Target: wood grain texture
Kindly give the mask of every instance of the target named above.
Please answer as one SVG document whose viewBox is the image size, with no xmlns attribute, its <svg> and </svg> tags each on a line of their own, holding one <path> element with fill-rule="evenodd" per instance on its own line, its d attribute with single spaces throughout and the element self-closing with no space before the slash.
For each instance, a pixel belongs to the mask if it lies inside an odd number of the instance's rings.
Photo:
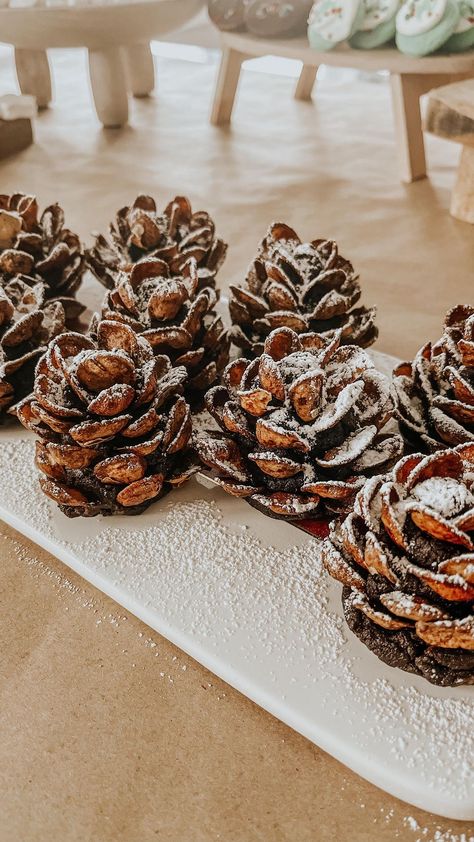
<svg viewBox="0 0 474 842">
<path fill-rule="evenodd" d="M 474 145 L 474 80 L 466 80 L 438 88 L 432 91 L 429 96 L 425 120 L 425 126 L 426 130 L 438 136 L 466 145 Z"/>
</svg>

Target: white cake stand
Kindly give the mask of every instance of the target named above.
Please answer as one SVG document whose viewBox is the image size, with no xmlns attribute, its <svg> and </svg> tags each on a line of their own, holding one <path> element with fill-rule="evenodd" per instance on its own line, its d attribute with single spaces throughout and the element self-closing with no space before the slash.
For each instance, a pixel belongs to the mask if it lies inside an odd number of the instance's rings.
<svg viewBox="0 0 474 842">
<path fill-rule="evenodd" d="M 39 108 L 46 107 L 51 99 L 51 81 L 47 53 L 50 48 L 88 48 L 91 88 L 98 117 L 105 127 L 116 127 L 125 124 L 128 118 L 128 91 L 137 96 L 147 96 L 154 88 L 154 68 L 149 42 L 185 24 L 200 8 L 204 0 L 140 0 L 124 3 L 84 5 L 9 7 L 9 0 L 0 0 L 0 40 L 14 46 L 18 79 L 22 92 L 36 95 Z"/>
</svg>

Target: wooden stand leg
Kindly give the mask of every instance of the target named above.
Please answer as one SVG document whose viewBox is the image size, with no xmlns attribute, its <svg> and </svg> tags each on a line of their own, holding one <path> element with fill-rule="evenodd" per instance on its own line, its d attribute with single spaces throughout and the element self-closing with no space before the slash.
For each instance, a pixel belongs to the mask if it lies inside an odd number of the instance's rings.
<svg viewBox="0 0 474 842">
<path fill-rule="evenodd" d="M 21 92 L 24 94 L 32 95 L 36 97 L 38 108 L 42 109 L 47 107 L 51 101 L 52 97 L 52 90 L 50 70 L 47 54 L 45 50 L 34 50 L 15 48 L 15 60 L 17 77 Z"/>
<path fill-rule="evenodd" d="M 394 113 L 396 138 L 398 151 L 401 180 L 409 183 L 426 176 L 426 165 L 419 99 L 424 90 L 424 86 L 420 87 L 419 78 L 415 75 L 391 74 L 392 98 Z"/>
<path fill-rule="evenodd" d="M 296 87 L 294 96 L 296 100 L 303 101 L 310 101 L 314 84 L 316 80 L 317 72 L 318 68 L 306 65 L 303 65 Z"/>
<path fill-rule="evenodd" d="M 239 52 L 228 47 L 223 47 L 222 56 L 215 90 L 214 99 L 211 115 L 211 123 L 214 125 L 224 125 L 230 122 L 233 107 L 240 75 L 241 66 L 246 57 L 245 54 Z"/>
<path fill-rule="evenodd" d="M 124 49 L 128 87 L 135 97 L 148 97 L 152 92 L 155 85 L 155 78 L 153 58 L 149 43 L 128 46 Z"/>
<path fill-rule="evenodd" d="M 451 205 L 451 214 L 457 219 L 474 224 L 474 147 L 463 146 L 458 170 L 456 183 L 452 194 Z"/>
<path fill-rule="evenodd" d="M 120 47 L 113 47 L 100 50 L 89 50 L 89 66 L 91 87 L 98 118 L 103 123 L 104 127 L 120 127 L 128 121 L 128 102 L 125 70 Z"/>
</svg>

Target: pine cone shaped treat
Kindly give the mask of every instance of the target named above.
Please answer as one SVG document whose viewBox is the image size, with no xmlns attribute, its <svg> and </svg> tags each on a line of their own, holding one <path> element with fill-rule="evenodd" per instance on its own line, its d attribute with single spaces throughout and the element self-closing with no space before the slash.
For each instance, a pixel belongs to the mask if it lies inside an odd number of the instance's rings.
<svg viewBox="0 0 474 842">
<path fill-rule="evenodd" d="M 392 415 L 394 407 L 390 385 L 385 376 L 376 371 L 366 352 L 355 346 L 339 346 L 340 332 L 329 341 L 315 334 L 297 334 L 289 328 L 281 328 L 271 332 L 264 345 L 264 354 L 252 361 L 241 358 L 230 363 L 224 371 L 223 385 L 212 388 L 206 396 L 206 406 L 224 432 L 196 434 L 194 444 L 202 462 L 211 469 L 214 480 L 232 495 L 247 498 L 250 503 L 267 514 L 289 520 L 296 520 L 330 512 L 341 513 L 349 508 L 356 493 L 367 477 L 394 463 L 402 451 L 403 443 L 400 436 L 383 430 Z"/>
<path fill-rule="evenodd" d="M 62 332 L 65 325 L 65 315 L 62 303 L 58 301 L 46 301 L 46 285 L 29 279 L 29 284 L 19 276 L 3 283 L 0 288 L 0 420 L 4 420 L 4 413 L 16 402 L 21 400 L 33 390 L 35 364 L 45 351 L 49 341 Z"/>
<path fill-rule="evenodd" d="M 419 350 L 412 363 L 402 363 L 394 370 L 394 380 L 398 401 L 397 412 L 402 432 L 414 446 L 426 452 L 474 441 L 474 306 L 458 305 L 446 314 L 443 337 L 435 344 L 428 343 Z"/>
<path fill-rule="evenodd" d="M 76 319 L 85 308 L 75 297 L 76 292 L 80 285 L 84 269 L 84 258 L 80 238 L 64 226 L 64 213 L 58 203 L 47 207 L 38 219 L 38 204 L 34 196 L 19 193 L 10 195 L 0 195 L 0 278 L 3 282 L 19 276 L 43 282 L 47 299 L 62 303 L 68 322 Z"/>
<path fill-rule="evenodd" d="M 249 0 L 245 8 L 245 21 L 248 31 L 260 37 L 268 38 L 293 37 L 306 34 L 308 18 L 313 4 L 312 0 Z"/>
<path fill-rule="evenodd" d="M 103 318 L 116 320 L 128 325 L 147 339 L 156 353 L 168 355 L 175 366 L 184 366 L 188 373 L 185 392 L 193 402 L 202 401 L 203 393 L 215 382 L 229 360 L 230 337 L 214 307 L 217 301 L 217 295 L 214 289 L 207 287 L 199 290 L 199 279 L 196 261 L 192 256 L 184 265 L 179 275 L 171 276 L 167 263 L 157 258 L 143 258 L 126 271 L 120 271 L 115 289 L 106 294 L 102 312 Z"/>
<path fill-rule="evenodd" d="M 357 497 L 354 510 L 343 523 L 333 527 L 331 536 L 323 543 L 323 560 L 330 574 L 343 584 L 343 607 L 347 622 L 354 633 L 385 663 L 422 676 L 432 683 L 442 685 L 474 684 L 474 445 L 466 444 L 429 455 L 415 454 L 402 458 L 388 478 L 378 477 L 369 480 Z"/>
<path fill-rule="evenodd" d="M 125 207 L 118 211 L 115 222 L 110 225 L 109 238 L 100 234 L 96 237 L 94 246 L 86 253 L 87 265 L 104 286 L 113 289 L 120 270 L 146 256 L 158 257 L 169 265 L 171 274 L 179 274 L 190 257 L 194 257 L 198 266 L 201 287 L 214 286 L 216 274 L 225 259 L 227 245 L 215 235 L 215 225 L 209 214 L 204 211 L 193 212 L 189 200 L 178 196 L 168 204 L 163 213 L 159 213 L 152 197 L 139 195 L 130 207 Z"/>
<path fill-rule="evenodd" d="M 36 464 L 41 473 L 40 484 L 44 493 L 58 504 L 68 517 L 121 514 L 138 514 L 170 489 L 184 482 L 193 471 L 188 448 L 191 431 L 191 418 L 189 406 L 181 394 L 187 376 L 184 367 L 173 368 L 167 356 L 155 357 L 150 344 L 124 324 L 105 320 L 98 325 L 97 340 L 73 332 L 65 333 L 53 341 L 37 366 L 33 395 L 19 405 L 17 414 L 23 425 L 37 434 Z"/>
<path fill-rule="evenodd" d="M 233 326 L 231 334 L 233 343 L 246 354 L 257 356 L 262 353 L 264 340 L 271 330 L 285 325 L 298 333 L 312 332 L 329 333 L 342 329 L 341 343 L 367 347 L 375 341 L 379 332 L 374 323 L 376 309 L 353 308 L 362 293 L 351 263 L 339 255 L 336 242 L 322 239 L 303 244 L 293 229 L 283 223 L 274 223 L 259 247 L 257 255 L 242 286 L 232 286 L 229 308 Z"/>
<path fill-rule="evenodd" d="M 248 0 L 208 0 L 208 12 L 210 20 L 222 31 L 240 31 L 245 29 L 245 10 Z"/>
</svg>

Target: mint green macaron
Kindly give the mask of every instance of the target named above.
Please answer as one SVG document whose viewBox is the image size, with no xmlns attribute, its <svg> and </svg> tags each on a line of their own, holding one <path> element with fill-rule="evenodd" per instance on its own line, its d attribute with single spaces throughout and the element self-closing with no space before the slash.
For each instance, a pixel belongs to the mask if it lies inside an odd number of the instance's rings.
<svg viewBox="0 0 474 842">
<path fill-rule="evenodd" d="M 308 37 L 311 47 L 319 51 L 327 51 L 332 49 L 340 43 L 347 41 L 359 28 L 364 18 L 364 10 L 361 0 L 316 0 L 310 13 L 308 25 Z"/>
<path fill-rule="evenodd" d="M 372 49 L 383 46 L 394 39 L 396 28 L 396 16 L 400 7 L 400 0 L 362 0 L 362 4 L 364 11 L 364 17 L 359 30 L 350 38 L 350 45 L 355 48 L 360 49 Z"/>
<path fill-rule="evenodd" d="M 398 12 L 396 19 L 396 43 L 399 50 L 409 55 L 421 57 L 435 52 L 443 46 L 453 34 L 460 19 L 460 13 L 457 0 L 407 0 Z"/>
<path fill-rule="evenodd" d="M 450 52 L 462 52 L 470 50 L 474 47 L 474 0 L 458 0 L 460 14 L 460 18 L 454 32 L 444 45 L 443 51 Z"/>
</svg>

